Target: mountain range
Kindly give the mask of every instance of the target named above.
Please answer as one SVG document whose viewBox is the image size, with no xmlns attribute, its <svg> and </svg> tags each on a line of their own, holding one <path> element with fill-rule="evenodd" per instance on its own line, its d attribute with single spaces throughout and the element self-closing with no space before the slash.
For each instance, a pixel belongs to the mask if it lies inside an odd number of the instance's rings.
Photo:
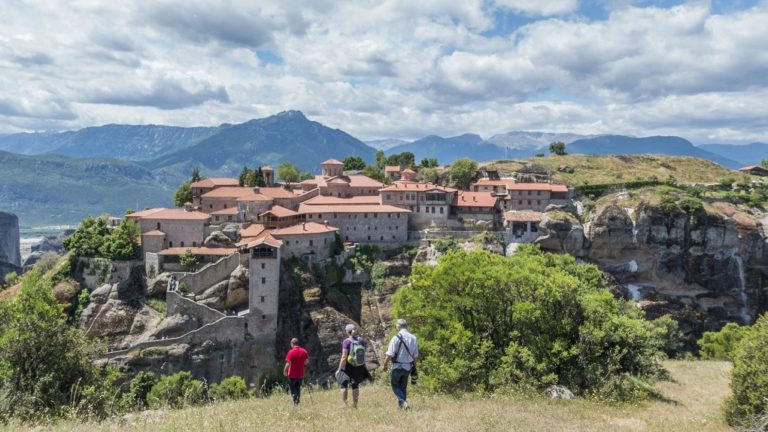
<svg viewBox="0 0 768 432">
<path fill-rule="evenodd" d="M 287 111 L 275 115 L 238 124 L 224 124 L 214 127 L 183 127 L 148 125 L 107 125 L 57 133 L 25 133 L 0 136 L 0 208 L 18 213 L 22 225 L 74 224 L 87 213 L 103 213 L 122 214 L 126 207 L 168 206 L 173 192 L 179 183 L 187 178 L 193 167 L 199 167 L 204 176 L 236 176 L 244 166 L 277 165 L 286 161 L 296 164 L 302 170 L 317 173 L 321 162 L 329 158 L 341 159 L 350 155 L 360 156 L 367 162 L 373 161 L 377 148 L 389 154 L 411 151 L 418 161 L 426 157 L 436 157 L 441 164 L 449 164 L 462 156 L 481 161 L 530 157 L 547 152 L 549 142 L 564 141 L 570 153 L 597 154 L 641 154 L 646 153 L 691 156 L 711 160 L 730 168 L 757 163 L 768 156 L 768 144 L 756 143 L 746 146 L 714 144 L 697 147 L 681 137 L 650 137 L 640 138 L 617 135 L 594 136 L 541 132 L 512 131 L 485 139 L 473 133 L 450 137 L 429 136 L 411 142 L 393 139 L 364 142 L 339 129 L 333 129 L 308 119 L 300 111 Z"/>
</svg>

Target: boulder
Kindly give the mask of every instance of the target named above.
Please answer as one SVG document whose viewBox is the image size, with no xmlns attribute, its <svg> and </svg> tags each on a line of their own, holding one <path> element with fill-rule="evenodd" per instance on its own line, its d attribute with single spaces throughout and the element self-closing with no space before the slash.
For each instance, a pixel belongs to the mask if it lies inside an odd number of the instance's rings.
<svg viewBox="0 0 768 432">
<path fill-rule="evenodd" d="M 234 224 L 227 224 L 222 230 L 221 232 L 227 236 L 231 241 L 235 242 L 239 239 L 239 235 L 240 229 L 238 225 Z"/>
<path fill-rule="evenodd" d="M 578 218 L 579 213 L 576 205 L 570 202 L 565 204 L 550 204 L 545 208 L 545 212 L 557 211 L 561 211 L 569 213 Z"/>
<path fill-rule="evenodd" d="M 634 223 L 625 209 L 614 203 L 604 207 L 590 225 L 588 235 L 591 244 L 590 251 L 590 257 L 594 259 L 609 258 L 614 258 L 620 256 L 623 251 L 634 246 Z"/>
<path fill-rule="evenodd" d="M 220 282 L 207 289 L 196 297 L 196 302 L 215 309 L 223 309 L 226 303 L 226 299 L 229 283 L 229 279 L 224 281 Z"/>
<path fill-rule="evenodd" d="M 228 309 L 235 309 L 239 306 L 248 303 L 249 297 L 249 291 L 250 273 L 248 269 L 242 266 L 238 266 L 231 274 L 228 283 L 224 307 Z"/>
<path fill-rule="evenodd" d="M 583 228 L 577 218 L 569 213 L 561 211 L 546 212 L 542 218 L 539 228 L 540 236 L 534 241 L 543 249 L 558 252 L 565 252 L 579 257 L 584 255 L 584 233 Z"/>
<path fill-rule="evenodd" d="M 223 247 L 232 247 L 234 244 L 233 240 L 229 237 L 222 231 L 214 231 L 205 239 L 204 244 L 205 247 L 210 247 L 214 248 Z"/>
<path fill-rule="evenodd" d="M 15 214 L 2 211 L 0 211 L 0 263 L 5 264 L 0 266 L 0 278 L 4 278 L 6 274 L 15 271 L 20 272 L 21 268 L 20 241 L 18 218 Z"/>
<path fill-rule="evenodd" d="M 110 297 L 110 294 L 112 290 L 112 285 L 108 284 L 103 284 L 91 292 L 90 297 L 90 304 L 105 304 Z"/>
<path fill-rule="evenodd" d="M 85 335 L 90 338 L 109 338 L 111 346 L 118 343 L 118 336 L 124 336 L 129 334 L 138 309 L 119 300 L 109 300 L 99 308 L 98 312 L 89 323 Z"/>
<path fill-rule="evenodd" d="M 548 398 L 553 399 L 562 399 L 569 400 L 576 399 L 574 395 L 569 389 L 564 386 L 560 385 L 552 385 L 546 389 L 544 393 Z"/>
<path fill-rule="evenodd" d="M 172 276 L 170 273 L 162 273 L 155 278 L 148 280 L 147 285 L 147 295 L 150 296 L 164 295 L 167 291 L 168 285 Z"/>
<path fill-rule="evenodd" d="M 151 339 L 158 339 L 175 337 L 180 336 L 193 330 L 199 327 L 198 321 L 194 318 L 188 315 L 172 315 L 162 320 L 150 334 Z"/>
<path fill-rule="evenodd" d="M 42 240 L 35 244 L 31 245 L 31 252 L 53 252 L 59 254 L 63 253 L 63 241 L 65 237 L 61 236 L 55 237 L 44 237 Z"/>
<path fill-rule="evenodd" d="M 44 252 L 37 251 L 29 254 L 23 261 L 21 266 L 24 268 L 30 268 L 40 261 L 40 260 L 44 254 Z"/>
</svg>

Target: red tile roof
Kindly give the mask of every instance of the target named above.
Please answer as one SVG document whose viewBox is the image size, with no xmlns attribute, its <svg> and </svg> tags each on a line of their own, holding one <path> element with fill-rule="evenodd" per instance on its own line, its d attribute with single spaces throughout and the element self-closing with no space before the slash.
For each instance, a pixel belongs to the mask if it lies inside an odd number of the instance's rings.
<svg viewBox="0 0 768 432">
<path fill-rule="evenodd" d="M 299 213 L 303 214 L 316 213 L 410 213 L 409 210 L 404 209 L 389 205 L 312 205 L 300 204 Z"/>
<path fill-rule="evenodd" d="M 166 235 L 167 234 L 159 230 L 151 230 L 153 231 L 149 231 L 142 234 L 142 236 L 148 236 L 165 237 Z"/>
<path fill-rule="evenodd" d="M 330 159 L 321 163 L 321 165 L 344 165 L 343 162 L 339 161 L 335 159 Z"/>
<path fill-rule="evenodd" d="M 500 179 L 496 180 L 488 179 L 480 179 L 470 185 L 472 186 L 476 185 L 481 186 L 503 186 L 507 187 L 515 184 L 516 183 L 514 179 Z"/>
<path fill-rule="evenodd" d="M 196 211 L 187 211 L 183 209 L 174 209 L 157 208 L 136 212 L 126 216 L 126 218 L 133 219 L 148 219 L 171 220 L 207 220 L 211 217 L 208 214 Z"/>
<path fill-rule="evenodd" d="M 459 207 L 494 207 L 497 202 L 497 197 L 488 192 L 477 192 L 459 191 L 459 192 L 453 204 Z"/>
<path fill-rule="evenodd" d="M 272 198 L 262 194 L 254 192 L 254 189 L 250 187 L 221 187 L 201 195 L 202 198 L 232 198 L 253 201 L 268 201 Z"/>
<path fill-rule="evenodd" d="M 445 187 L 431 183 L 406 181 L 396 181 L 391 185 L 380 189 L 380 192 L 393 191 L 427 191 L 436 190 L 447 193 L 456 192 L 457 189 Z"/>
<path fill-rule="evenodd" d="M 229 207 L 231 208 L 227 208 L 220 210 L 209 213 L 212 215 L 238 215 L 238 211 L 236 207 Z"/>
<path fill-rule="evenodd" d="M 266 228 L 261 224 L 253 224 L 248 227 L 240 231 L 241 238 L 252 237 L 256 237 L 263 233 Z"/>
<path fill-rule="evenodd" d="M 568 192 L 568 189 L 566 185 L 559 184 L 541 183 L 515 183 L 508 186 L 507 189 L 509 191 L 525 191 L 529 190 L 536 191 L 564 192 Z"/>
<path fill-rule="evenodd" d="M 275 205 L 265 212 L 264 212 L 259 215 L 260 217 L 267 214 L 271 214 L 277 217 L 287 217 L 299 215 L 299 213 L 287 208 L 277 205 Z"/>
<path fill-rule="evenodd" d="M 369 204 L 376 205 L 380 203 L 380 196 L 377 195 L 355 196 L 347 198 L 343 198 L 330 196 L 324 196 L 320 195 L 304 202 L 303 204 L 310 205 L 362 205 Z"/>
<path fill-rule="evenodd" d="M 207 188 L 219 186 L 239 186 L 239 180 L 232 178 L 209 178 L 195 182 L 190 185 L 193 188 Z"/>
<path fill-rule="evenodd" d="M 307 222 L 305 223 L 299 224 L 284 228 L 273 230 L 271 234 L 277 238 L 280 236 L 289 235 L 318 234 L 338 231 L 338 228 L 332 226 L 314 222 Z"/>
<path fill-rule="evenodd" d="M 317 176 L 313 179 L 302 181 L 301 184 L 306 185 L 315 185 L 319 187 L 326 187 L 328 183 L 348 183 L 350 187 L 368 187 L 374 189 L 380 189 L 384 184 L 361 174 L 353 174 L 348 176 L 339 176 L 327 178 L 322 176 Z"/>
<path fill-rule="evenodd" d="M 415 174 L 417 173 L 409 168 L 407 168 L 401 172 L 404 174 Z"/>
<path fill-rule="evenodd" d="M 288 190 L 281 187 L 259 187 L 259 193 L 268 197 L 275 198 L 295 198 L 296 195 L 291 191 Z"/>
<path fill-rule="evenodd" d="M 226 256 L 237 252 L 237 248 L 220 248 L 198 247 L 175 247 L 162 250 L 157 254 L 163 256 L 180 256 L 186 253 L 187 250 L 191 250 L 193 254 L 198 255 L 221 256 Z"/>
<path fill-rule="evenodd" d="M 505 221 L 516 222 L 537 222 L 541 220 L 543 214 L 541 212 L 527 211 L 509 211 L 504 213 L 504 217 Z"/>
<path fill-rule="evenodd" d="M 264 244 L 278 248 L 282 246 L 283 242 L 275 238 L 270 235 L 265 236 L 257 239 L 247 243 L 243 246 L 248 249 Z"/>
</svg>

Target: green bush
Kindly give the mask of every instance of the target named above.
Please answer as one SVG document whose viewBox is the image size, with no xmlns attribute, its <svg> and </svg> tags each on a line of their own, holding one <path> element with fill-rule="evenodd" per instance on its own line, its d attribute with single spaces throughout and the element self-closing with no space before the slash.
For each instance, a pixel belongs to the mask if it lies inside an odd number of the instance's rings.
<svg viewBox="0 0 768 432">
<path fill-rule="evenodd" d="M 78 257 L 97 257 L 115 260 L 129 260 L 138 258 L 140 250 L 137 239 L 140 234 L 140 229 L 137 223 L 131 220 L 125 219 L 114 229 L 108 228 L 105 217 L 94 218 L 90 215 L 82 221 L 80 225 L 71 236 L 64 240 L 63 245 L 67 251 Z"/>
<path fill-rule="evenodd" d="M 768 382 L 768 313 L 759 318 L 748 333 L 739 342 L 733 355 L 733 369 L 731 375 L 731 384 L 732 394 L 725 400 L 725 415 L 729 424 L 748 428 L 761 419 L 765 420 L 768 413 L 768 400 L 767 396 Z"/>
<path fill-rule="evenodd" d="M 189 406 L 203 403 L 206 399 L 206 390 L 203 381 L 193 379 L 191 372 L 183 371 L 172 375 L 163 376 L 152 388 L 147 397 L 148 404 L 152 409 L 163 408 L 168 408 L 177 409 Z"/>
<path fill-rule="evenodd" d="M 148 297 L 146 300 L 146 304 L 153 309 L 160 313 L 164 315 L 167 313 L 167 302 L 163 299 L 156 297 Z"/>
<path fill-rule="evenodd" d="M 700 355 L 702 359 L 719 360 L 727 360 L 732 361 L 737 345 L 750 331 L 750 327 L 746 326 L 741 326 L 735 323 L 728 323 L 718 332 L 705 332 L 702 337 L 697 341 L 700 351 Z"/>
<path fill-rule="evenodd" d="M 244 399 L 250 397 L 250 394 L 244 379 L 238 376 L 233 376 L 225 379 L 219 383 L 211 386 L 210 393 L 211 398 L 216 401 Z"/>
<path fill-rule="evenodd" d="M 459 244 L 454 237 L 446 237 L 448 238 L 438 239 L 434 242 L 434 246 L 435 250 L 443 254 L 450 252 L 454 252 L 460 250 L 461 248 Z"/>
<path fill-rule="evenodd" d="M 141 350 L 141 357 L 155 357 L 166 356 L 168 353 L 168 349 L 164 347 L 149 347 Z"/>
<path fill-rule="evenodd" d="M 123 395 L 124 405 L 130 408 L 137 409 L 144 409 L 148 407 L 148 396 L 151 390 L 158 381 L 157 376 L 151 372 L 141 371 L 130 381 L 129 388 Z"/>
<path fill-rule="evenodd" d="M 637 309 L 625 302 L 616 300 L 606 288 L 601 273 L 595 265 L 578 264 L 573 256 L 544 253 L 532 246 L 523 246 L 510 258 L 482 251 L 458 252 L 443 256 L 436 267 L 415 266 L 408 285 L 395 294 L 393 316 L 406 317 L 421 337 L 423 384 L 431 390 L 448 392 L 486 390 L 509 386 L 525 389 L 539 389 L 552 384 L 565 385 L 575 393 L 615 399 L 633 398 L 648 393 L 649 385 L 637 385 L 660 377 L 664 372 L 660 363 L 665 342 L 661 334 L 667 326 L 644 320 Z"/>
</svg>

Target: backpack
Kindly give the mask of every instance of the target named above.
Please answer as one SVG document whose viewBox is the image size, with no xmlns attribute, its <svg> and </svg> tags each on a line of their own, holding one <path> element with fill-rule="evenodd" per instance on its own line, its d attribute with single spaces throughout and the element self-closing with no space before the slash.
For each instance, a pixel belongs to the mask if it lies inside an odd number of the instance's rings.
<svg viewBox="0 0 768 432">
<path fill-rule="evenodd" d="M 365 347 L 359 339 L 353 338 L 348 338 L 351 342 L 347 359 L 347 363 L 351 365 L 356 367 L 365 365 Z"/>
</svg>

